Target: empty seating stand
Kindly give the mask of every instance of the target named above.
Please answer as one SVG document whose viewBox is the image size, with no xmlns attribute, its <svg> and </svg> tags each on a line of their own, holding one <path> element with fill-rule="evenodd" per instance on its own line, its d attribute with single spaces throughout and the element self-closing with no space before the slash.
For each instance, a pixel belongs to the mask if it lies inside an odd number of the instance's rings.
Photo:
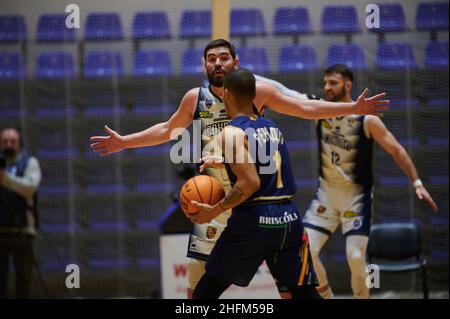
<svg viewBox="0 0 450 319">
<path fill-rule="evenodd" d="M 0 15 L 0 43 L 4 43 L 13 42 L 11 43 L 23 42 L 27 40 L 27 30 L 25 22 L 24 17 L 20 15 Z"/>
<path fill-rule="evenodd" d="M 314 48 L 308 45 L 287 45 L 280 48 L 279 61 L 279 72 L 295 72 L 310 71 L 314 71 L 319 69 L 316 53 Z"/>
<path fill-rule="evenodd" d="M 156 11 L 154 12 L 137 12 L 134 17 L 133 22 L 133 38 L 137 40 L 146 40 L 167 39 L 171 39 L 171 33 L 168 18 L 166 13 L 162 11 Z"/>
<path fill-rule="evenodd" d="M 85 34 L 85 41 L 97 41 L 116 40 L 120 40 L 123 38 L 123 34 L 121 22 L 118 13 L 89 13 L 86 19 Z"/>
<path fill-rule="evenodd" d="M 37 32 L 37 42 L 71 42 L 75 41 L 75 28 L 66 28 L 66 14 L 45 14 L 40 16 L 38 23 Z"/>
<path fill-rule="evenodd" d="M 328 48 L 327 63 L 327 67 L 337 64 L 345 64 L 351 69 L 355 71 L 364 70 L 368 70 L 368 65 L 362 48 L 357 43 L 348 44 L 342 43 L 344 44 L 333 44 Z"/>
<path fill-rule="evenodd" d="M 276 10 L 274 17 L 274 35 L 278 36 L 287 35 L 294 36 L 294 42 L 298 41 L 298 36 L 302 35 L 306 35 L 312 33 L 311 24 L 308 11 L 306 7 L 281 7 Z"/>
<path fill-rule="evenodd" d="M 232 9 L 231 13 L 230 22 L 230 35 L 233 37 L 240 37 L 242 41 L 242 45 L 245 46 L 247 37 L 256 36 L 265 36 L 267 32 L 266 31 L 265 23 L 262 11 L 258 9 Z"/>
<path fill-rule="evenodd" d="M 337 5 L 333 5 L 331 6 L 326 6 L 323 11 L 321 21 L 322 31 L 327 34 L 345 35 L 348 42 L 351 42 L 351 35 L 356 34 L 361 32 L 360 26 L 355 6 Z"/>
</svg>

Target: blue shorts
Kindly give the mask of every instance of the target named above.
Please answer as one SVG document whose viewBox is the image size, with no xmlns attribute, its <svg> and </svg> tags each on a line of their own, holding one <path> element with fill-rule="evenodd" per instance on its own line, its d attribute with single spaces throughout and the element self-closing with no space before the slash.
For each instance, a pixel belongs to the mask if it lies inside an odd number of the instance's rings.
<svg viewBox="0 0 450 319">
<path fill-rule="evenodd" d="M 294 287 L 302 285 L 312 285 L 317 286 L 318 282 L 313 267 L 307 235 L 295 204 L 289 201 L 279 203 L 251 205 L 241 205 L 233 210 L 227 226 L 213 249 L 206 265 L 206 273 L 226 283 L 241 286 L 247 286 L 252 279 L 262 262 L 266 262 L 278 286 Z"/>
</svg>

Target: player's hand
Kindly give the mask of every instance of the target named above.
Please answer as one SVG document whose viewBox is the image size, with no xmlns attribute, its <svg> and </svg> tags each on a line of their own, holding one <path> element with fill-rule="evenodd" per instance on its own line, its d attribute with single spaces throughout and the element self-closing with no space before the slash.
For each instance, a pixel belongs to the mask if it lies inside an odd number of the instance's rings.
<svg viewBox="0 0 450 319">
<path fill-rule="evenodd" d="M 89 139 L 93 142 L 89 147 L 95 152 L 99 152 L 101 156 L 105 156 L 114 153 L 122 151 L 124 149 L 123 142 L 123 137 L 116 132 L 105 125 L 105 131 L 110 135 L 106 136 L 94 136 Z"/>
<path fill-rule="evenodd" d="M 424 186 L 419 186 L 414 189 L 419 200 L 423 200 L 427 202 L 431 207 L 434 212 L 438 212 L 438 208 L 436 204 Z"/>
<path fill-rule="evenodd" d="M 191 221 L 191 222 L 199 224 L 208 223 L 213 219 L 220 214 L 219 208 L 218 205 L 212 206 L 208 204 L 196 202 L 197 201 L 191 201 L 191 203 L 199 209 L 198 213 L 188 216 Z"/>
<path fill-rule="evenodd" d="M 209 167 L 214 168 L 218 168 L 220 169 L 225 168 L 224 161 L 223 157 L 217 156 L 209 155 L 200 159 L 201 164 L 202 163 L 199 169 L 199 173 L 203 173 L 206 168 Z"/>
<path fill-rule="evenodd" d="M 368 98 L 368 89 L 366 88 L 363 92 L 358 98 L 354 106 L 354 113 L 358 115 L 374 115 L 379 117 L 383 117 L 383 113 L 380 112 L 390 109 L 388 108 L 390 101 L 388 100 L 382 100 L 387 94 L 384 92 Z"/>
</svg>

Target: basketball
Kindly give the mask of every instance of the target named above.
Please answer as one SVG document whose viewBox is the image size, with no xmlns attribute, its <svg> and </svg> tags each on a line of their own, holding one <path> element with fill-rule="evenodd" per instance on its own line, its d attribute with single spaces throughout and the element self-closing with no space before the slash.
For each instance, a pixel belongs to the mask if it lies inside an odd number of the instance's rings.
<svg viewBox="0 0 450 319">
<path fill-rule="evenodd" d="M 214 205 L 220 201 L 225 195 L 224 189 L 218 180 L 210 176 L 204 175 L 198 175 L 188 180 L 182 187 L 180 193 L 180 204 L 182 209 L 185 214 L 189 215 L 193 215 L 197 213 L 198 209 L 195 205 L 191 204 L 192 200 L 196 201 L 200 203 L 205 203 L 210 205 Z"/>
</svg>

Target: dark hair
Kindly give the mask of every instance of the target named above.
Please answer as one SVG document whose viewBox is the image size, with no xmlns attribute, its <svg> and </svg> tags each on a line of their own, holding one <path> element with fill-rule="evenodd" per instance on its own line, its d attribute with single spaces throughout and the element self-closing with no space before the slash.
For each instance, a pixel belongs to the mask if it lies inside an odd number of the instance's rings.
<svg viewBox="0 0 450 319">
<path fill-rule="evenodd" d="M 346 65 L 342 64 L 336 64 L 326 69 L 324 73 L 325 75 L 329 75 L 334 73 L 341 74 L 343 77 L 344 78 L 352 82 L 353 82 L 353 73 Z"/>
<path fill-rule="evenodd" d="M 207 55 L 207 53 L 210 49 L 218 47 L 224 47 L 228 48 L 230 53 L 234 60 L 235 58 L 236 60 L 236 50 L 233 44 L 232 45 L 229 41 L 222 39 L 217 39 L 209 42 L 206 46 L 204 50 L 204 58 L 206 61 Z"/>
<path fill-rule="evenodd" d="M 227 89 L 234 94 L 240 97 L 247 98 L 253 100 L 256 95 L 256 82 L 255 78 L 253 74 L 250 70 L 244 69 L 236 69 L 227 74 L 224 79 L 224 88 Z"/>
</svg>

